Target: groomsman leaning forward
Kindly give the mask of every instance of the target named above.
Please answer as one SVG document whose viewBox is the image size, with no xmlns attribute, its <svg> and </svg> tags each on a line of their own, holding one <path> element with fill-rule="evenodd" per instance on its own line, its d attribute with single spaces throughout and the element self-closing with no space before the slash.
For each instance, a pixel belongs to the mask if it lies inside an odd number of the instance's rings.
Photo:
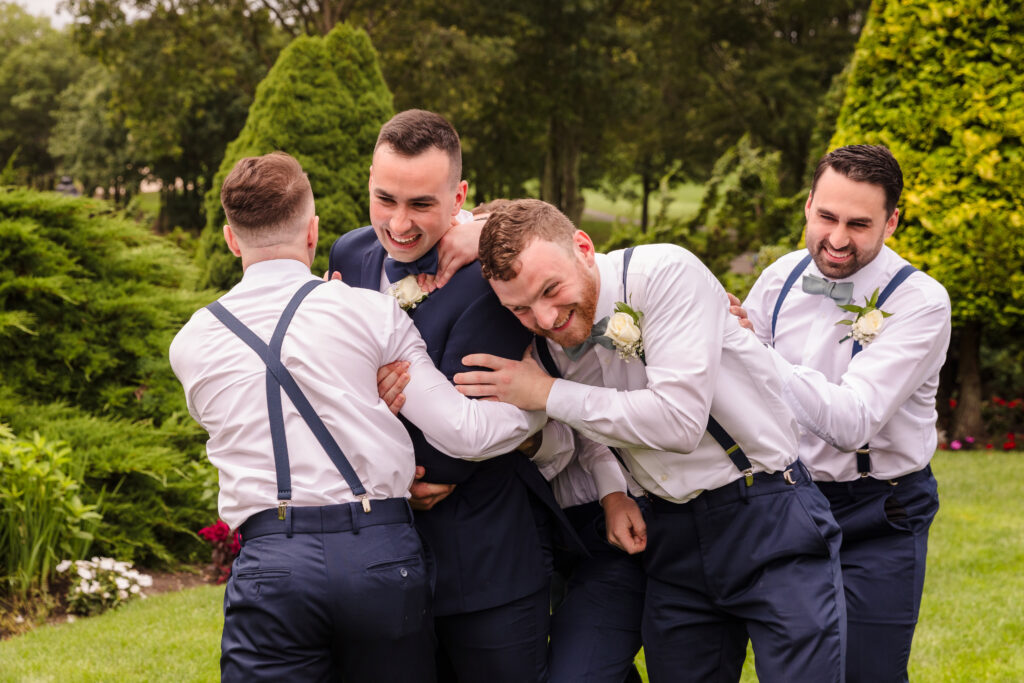
<svg viewBox="0 0 1024 683">
<path fill-rule="evenodd" d="M 908 662 L 923 590 L 929 528 L 938 508 L 937 485 L 929 464 L 936 447 L 936 392 L 950 337 L 950 300 L 942 284 L 912 266 L 883 243 L 897 228 L 903 179 L 899 164 L 887 148 L 870 145 L 852 145 L 832 151 L 819 162 L 805 207 L 807 249 L 789 253 L 765 269 L 743 304 L 759 340 L 773 347 L 786 398 L 800 424 L 800 456 L 829 502 L 843 533 L 841 556 L 848 614 L 847 682 L 908 681 Z M 860 313 L 838 308 L 850 304 L 862 306 Z M 862 308 L 876 293 L 872 312 Z"/>
<path fill-rule="evenodd" d="M 644 488 L 649 505 L 644 566 L 648 576 L 641 633 L 651 682 L 739 680 L 749 636 L 760 681 L 843 681 L 845 639 L 845 607 L 839 561 L 840 532 L 824 498 L 797 457 L 797 424 L 781 397 L 781 386 L 767 350 L 729 315 L 727 295 L 711 272 L 694 255 L 674 245 L 649 245 L 607 254 L 597 254 L 589 237 L 552 206 L 538 200 L 519 200 L 491 214 L 480 236 L 480 258 L 484 274 L 500 300 L 528 328 L 543 337 L 560 378 L 550 376 L 530 359 L 515 361 L 478 354 L 466 357 L 463 363 L 490 369 L 460 373 L 455 380 L 466 395 L 493 396 L 521 407 L 544 411 L 594 440 L 618 449 L 631 475 Z"/>
<path fill-rule="evenodd" d="M 229 224 L 223 230 L 230 250 L 242 259 L 243 279 L 219 300 L 194 313 L 170 345 L 170 364 L 183 386 L 189 411 L 210 435 L 206 454 L 219 471 L 219 515 L 231 528 L 241 530 L 242 547 L 225 590 L 221 672 L 223 681 L 435 681 L 429 571 L 406 497 L 414 472 L 413 446 L 403 425 L 378 396 L 377 368 L 400 359 L 410 362 L 403 414 L 434 446 L 458 457 L 484 458 L 505 453 L 540 428 L 547 418 L 500 404 L 467 400 L 436 370 L 414 325 L 393 298 L 315 277 L 309 272 L 319 233 L 311 186 L 297 161 L 285 153 L 241 159 L 223 183 L 221 198 Z"/>
</svg>

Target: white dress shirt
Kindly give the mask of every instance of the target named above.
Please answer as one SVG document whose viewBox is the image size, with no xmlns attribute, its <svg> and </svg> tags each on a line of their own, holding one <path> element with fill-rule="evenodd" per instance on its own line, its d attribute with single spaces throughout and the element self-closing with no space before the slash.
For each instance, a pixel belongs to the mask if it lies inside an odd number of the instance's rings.
<svg viewBox="0 0 1024 683">
<path fill-rule="evenodd" d="M 858 477 L 855 451 L 868 442 L 871 449 L 871 476 L 886 480 L 924 469 L 937 447 L 935 396 L 950 337 L 950 300 L 943 286 L 925 273 L 916 272 L 898 286 L 881 308 L 893 316 L 885 318 L 879 335 L 851 360 L 853 339 L 839 343 L 851 327 L 835 323 L 855 316 L 838 308 L 830 298 L 803 292 L 799 277 L 784 301 L 777 321 L 774 356 L 785 386 L 783 395 L 801 424 L 800 457 L 818 481 L 851 481 Z M 780 258 L 763 272 L 743 304 L 759 338 L 770 345 L 772 313 L 784 282 L 806 251 L 800 250 Z M 851 277 L 838 281 L 854 283 L 854 304 L 861 305 L 877 289 L 882 290 L 907 262 L 885 245 L 878 256 Z M 812 260 L 803 274 L 822 275 Z"/>
<path fill-rule="evenodd" d="M 579 433 L 607 445 L 621 447 L 631 474 L 643 488 L 670 501 L 686 502 L 705 490 L 720 487 L 743 476 L 706 429 L 709 412 L 742 447 L 756 471 L 772 472 L 784 469 L 796 459 L 797 424 L 781 397 L 781 385 L 768 351 L 729 315 L 726 293 L 712 273 L 692 254 L 676 245 L 646 245 L 635 248 L 628 273 L 628 304 L 644 315 L 641 328 L 647 364 L 620 359 L 616 352 L 597 345 L 573 363 L 556 343 L 547 343 L 565 379 L 555 381 L 547 402 L 547 414 L 574 427 Z M 622 282 L 623 251 L 595 255 L 601 282 L 595 319 L 612 314 L 616 302 L 623 301 Z"/>
<path fill-rule="evenodd" d="M 332 281 L 313 290 L 298 308 L 283 343 L 281 359 L 344 452 L 371 499 L 406 496 L 414 474 L 413 447 L 404 427 L 378 397 L 376 375 L 378 368 L 397 359 L 411 362 L 403 415 L 419 427 L 434 446 L 457 457 L 480 460 L 510 451 L 545 423 L 543 413 L 525 413 L 506 404 L 470 400 L 462 396 L 431 363 L 420 335 L 394 298 Z M 189 413 L 208 431 L 207 454 L 220 473 L 219 513 L 228 526 L 236 528 L 255 512 L 277 506 L 277 486 L 265 388 L 266 366 L 248 346 L 204 308 L 195 313 L 173 340 L 170 349 L 171 366 L 184 387 Z M 224 306 L 266 343 L 287 303 L 301 284 L 315 278 L 304 264 L 295 260 L 271 260 L 249 265 L 241 282 L 220 299 Z M 292 505 L 315 506 L 355 501 L 355 496 L 286 395 L 281 392 L 292 482 Z"/>
</svg>

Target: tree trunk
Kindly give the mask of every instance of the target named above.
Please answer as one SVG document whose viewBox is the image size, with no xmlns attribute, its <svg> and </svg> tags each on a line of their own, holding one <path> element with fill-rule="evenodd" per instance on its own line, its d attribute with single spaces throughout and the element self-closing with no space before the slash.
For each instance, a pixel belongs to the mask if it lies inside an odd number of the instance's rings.
<svg viewBox="0 0 1024 683">
<path fill-rule="evenodd" d="M 653 179 L 650 178 L 650 172 L 646 170 L 641 174 L 642 190 L 642 205 L 641 228 L 641 233 L 646 233 L 648 229 L 649 219 L 649 199 L 654 187 Z"/>
<path fill-rule="evenodd" d="M 579 189 L 579 170 L 580 148 L 573 131 L 561 121 L 553 119 L 549 125 L 544 172 L 540 198 L 559 208 L 576 226 L 580 225 L 583 209 L 583 199 Z"/>
<path fill-rule="evenodd" d="M 959 395 L 956 408 L 953 415 L 953 427 L 952 438 L 961 440 L 969 436 L 979 440 L 985 437 L 981 409 L 980 348 L 981 326 L 977 323 L 972 322 L 966 324 L 960 331 L 958 384 L 959 382 Z"/>
</svg>

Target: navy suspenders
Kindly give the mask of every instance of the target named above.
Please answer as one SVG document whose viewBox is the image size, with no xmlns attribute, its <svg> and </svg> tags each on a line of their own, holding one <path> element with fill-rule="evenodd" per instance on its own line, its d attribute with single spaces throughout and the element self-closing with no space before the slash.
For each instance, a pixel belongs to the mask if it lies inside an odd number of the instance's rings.
<svg viewBox="0 0 1024 683">
<path fill-rule="evenodd" d="M 280 391 L 283 389 L 345 480 L 354 494 L 360 498 L 364 512 L 370 512 L 370 503 L 365 489 L 345 455 L 292 376 L 279 358 L 286 331 L 300 303 L 314 289 L 324 282 L 319 280 L 311 280 L 300 287 L 289 302 L 279 320 L 269 345 L 261 340 L 217 300 L 207 306 L 208 310 L 253 350 L 267 366 L 266 381 L 268 412 L 278 486 L 278 518 L 284 520 L 286 516 L 287 501 L 292 498 L 289 462 Z"/>
<path fill-rule="evenodd" d="M 726 453 L 735 466 L 744 474 L 746 485 L 750 487 L 753 483 L 753 467 L 743 450 L 718 422 L 710 414 L 707 430 Z M 537 336 L 534 341 L 541 363 L 552 377 L 561 378 L 561 374 L 558 369 L 543 338 Z M 623 301 L 628 303 L 627 277 L 629 265 L 634 247 L 630 247 L 625 250 L 623 257 Z M 623 457 L 612 447 L 612 451 L 624 466 Z M 641 362 L 647 364 L 641 357 Z"/>
<path fill-rule="evenodd" d="M 777 299 L 773 312 L 771 330 L 771 344 L 774 348 L 776 324 L 783 302 L 799 276 L 806 268 L 812 259 L 809 253 L 801 259 L 788 276 Z M 880 294 L 876 302 L 875 307 L 880 309 L 882 305 L 898 286 L 917 270 L 914 266 L 907 264 L 896 273 Z M 871 470 L 869 444 L 865 444 L 856 451 L 857 466 L 858 472 L 862 478 L 868 476 Z M 861 343 L 854 340 L 851 356 L 856 356 L 862 349 Z"/>
</svg>

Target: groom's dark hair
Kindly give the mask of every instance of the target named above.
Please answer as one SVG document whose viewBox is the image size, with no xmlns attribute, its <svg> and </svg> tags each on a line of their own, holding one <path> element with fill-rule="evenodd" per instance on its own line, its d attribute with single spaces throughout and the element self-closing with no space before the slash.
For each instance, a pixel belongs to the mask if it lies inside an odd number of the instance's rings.
<svg viewBox="0 0 1024 683">
<path fill-rule="evenodd" d="M 410 157 L 418 156 L 431 148 L 437 148 L 449 156 L 449 178 L 452 186 L 457 185 L 462 178 L 462 159 L 460 138 L 451 123 L 441 115 L 426 110 L 412 109 L 398 113 L 382 126 L 374 150 L 375 151 L 384 143 L 401 156 Z"/>
<path fill-rule="evenodd" d="M 886 196 L 886 206 L 887 216 L 891 216 L 899 201 L 903 187 L 903 174 L 897 161 L 889 149 L 878 145 L 850 145 L 835 149 L 820 160 L 814 173 L 811 190 L 813 194 L 820 178 L 827 168 L 831 168 L 852 180 L 877 185 L 883 188 Z"/>
</svg>

